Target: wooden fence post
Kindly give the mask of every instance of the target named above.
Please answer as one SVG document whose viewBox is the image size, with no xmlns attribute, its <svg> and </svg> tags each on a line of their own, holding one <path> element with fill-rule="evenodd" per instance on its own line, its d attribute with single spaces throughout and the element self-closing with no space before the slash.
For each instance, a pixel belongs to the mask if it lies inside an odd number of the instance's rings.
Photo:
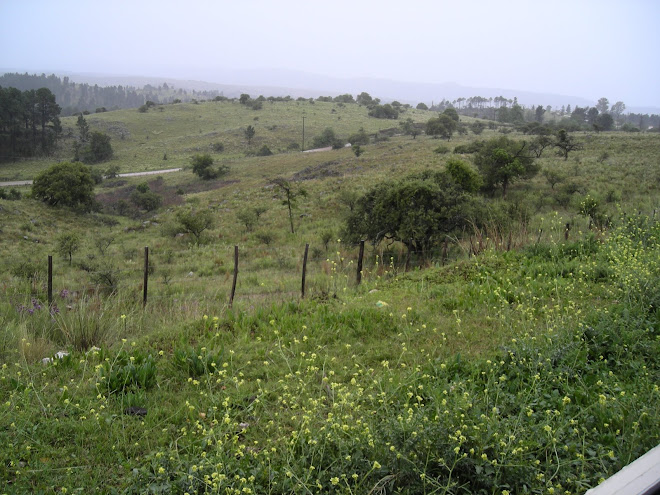
<svg viewBox="0 0 660 495">
<path fill-rule="evenodd" d="M 305 292 L 306 272 L 306 268 L 308 256 L 309 243 L 306 243 L 305 247 L 303 263 L 302 272 L 301 298 L 305 298 Z"/>
<path fill-rule="evenodd" d="M 148 285 L 148 281 L 149 259 L 149 248 L 145 246 L 144 251 L 144 269 L 143 292 L 143 307 L 145 307 L 147 303 Z"/>
<path fill-rule="evenodd" d="M 52 259 L 52 255 L 48 255 L 48 293 L 47 295 L 48 299 L 48 303 L 49 309 L 52 305 L 53 301 L 53 296 L 52 291 L 53 287 L 52 283 L 53 271 Z"/>
<path fill-rule="evenodd" d="M 357 274 L 356 279 L 357 285 L 360 285 L 362 277 L 363 262 L 364 248 L 365 241 L 361 239 L 360 244 L 357 267 Z"/>
<path fill-rule="evenodd" d="M 237 282 L 238 270 L 238 256 L 239 252 L 238 249 L 238 245 L 235 245 L 234 252 L 234 271 L 232 287 L 230 296 L 229 305 L 230 308 L 233 304 Z"/>
</svg>

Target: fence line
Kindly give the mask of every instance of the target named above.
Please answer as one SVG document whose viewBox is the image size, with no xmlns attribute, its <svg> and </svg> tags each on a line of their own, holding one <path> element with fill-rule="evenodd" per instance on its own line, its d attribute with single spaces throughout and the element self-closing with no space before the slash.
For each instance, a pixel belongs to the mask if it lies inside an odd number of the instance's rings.
<svg viewBox="0 0 660 495">
<path fill-rule="evenodd" d="M 149 248 L 147 245 L 144 249 L 144 259 L 142 296 L 142 306 L 146 308 L 148 299 L 149 275 L 150 270 L 149 257 Z M 231 308 L 235 297 L 239 270 L 239 245 L 234 245 L 234 265 L 232 286 L 228 303 Z M 47 297 L 49 307 L 54 306 L 53 297 L 53 256 L 48 254 Z M 307 267 L 308 258 L 309 243 L 306 243 L 303 257 L 301 291 L 301 298 L 305 297 Z M 356 275 L 356 282 L 358 286 L 361 282 L 364 250 L 364 241 L 361 241 L 358 259 L 358 267 Z M 83 288 L 80 292 L 86 292 L 90 290 L 117 290 L 115 286 L 99 284 Z M 272 295 L 272 292 L 262 293 L 262 295 Z M 251 292 L 250 296 L 256 295 Z"/>
<path fill-rule="evenodd" d="M 490 239 L 477 235 L 471 235 L 467 238 L 460 240 L 454 238 L 446 237 L 440 245 L 439 259 L 444 265 L 448 259 L 449 243 L 456 245 L 462 253 L 468 257 L 478 254 L 488 248 L 502 248 L 511 249 L 511 240 L 499 244 Z M 391 245 L 379 249 L 380 255 L 376 252 L 376 261 L 381 260 L 378 270 L 390 268 L 394 268 L 396 258 L 398 267 L 400 261 L 405 260 L 405 269 L 409 265 L 411 256 L 427 257 L 432 253 L 416 250 L 402 252 L 404 248 L 391 250 Z M 150 247 L 144 247 L 144 261 L 142 291 L 142 306 L 146 308 L 148 299 L 171 299 L 171 295 L 149 295 L 149 279 L 150 271 L 153 266 L 150 262 Z M 302 259 L 302 274 L 300 290 L 300 297 L 305 298 L 307 287 L 307 266 L 309 262 L 333 262 L 332 256 L 314 257 L 309 256 L 309 250 L 310 244 L 306 242 Z M 100 284 L 88 284 L 77 290 L 71 290 L 63 289 L 70 294 L 80 294 L 99 293 L 103 291 L 116 292 L 119 287 L 115 284 Z M 233 278 L 228 302 L 229 308 L 233 304 L 236 294 L 239 270 L 239 245 L 234 245 L 234 261 Z M 360 286 L 364 273 L 364 263 L 365 241 L 361 240 L 358 245 L 357 266 L 355 273 L 355 284 Z M 53 255 L 48 255 L 47 299 L 49 308 L 54 305 L 53 290 Z M 263 257 L 264 253 L 275 254 L 291 253 L 295 249 L 291 248 L 281 248 L 259 247 L 254 250 L 258 252 L 257 257 Z M 271 296 L 278 294 L 295 294 L 295 291 L 276 290 L 265 292 L 248 292 L 244 294 L 245 298 Z M 558 235 L 567 241 L 569 236 L 570 224 L 566 224 Z M 126 269 L 120 269 L 114 272 L 119 275 L 126 274 L 135 274 L 136 270 Z M 343 263 L 343 256 L 339 263 L 342 270 L 350 269 L 353 259 L 348 263 Z M 539 242 L 544 231 L 539 229 L 531 242 Z M 20 304 L 25 301 L 25 295 L 17 294 L 9 297 L 15 301 L 22 297 Z M 135 292 L 139 292 L 140 288 L 136 283 Z M 385 260 L 385 254 L 390 255 L 389 260 Z M 165 285 L 169 286 L 170 281 L 164 281 Z M 34 279 L 32 283 L 36 283 L 39 279 Z M 347 257 L 354 257 L 351 253 Z"/>
</svg>

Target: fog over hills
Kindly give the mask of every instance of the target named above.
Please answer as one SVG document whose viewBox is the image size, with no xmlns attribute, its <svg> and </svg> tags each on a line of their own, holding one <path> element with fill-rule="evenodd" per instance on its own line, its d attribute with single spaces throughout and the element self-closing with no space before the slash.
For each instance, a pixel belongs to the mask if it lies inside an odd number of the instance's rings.
<svg viewBox="0 0 660 495">
<path fill-rule="evenodd" d="M 356 95 L 364 91 L 386 102 L 395 100 L 415 105 L 420 102 L 430 105 L 444 99 L 452 101 L 462 97 L 481 96 L 487 98 L 501 96 L 511 99 L 518 98 L 518 102 L 524 106 L 541 105 L 556 108 L 566 105 L 586 107 L 595 105 L 596 101 L 578 96 L 536 92 L 505 88 L 474 87 L 450 82 L 436 84 L 378 78 L 345 78 L 325 76 L 307 72 L 282 69 L 222 70 L 194 71 L 189 79 L 136 75 L 126 75 L 62 71 L 54 69 L 48 70 L 11 69 L 0 69 L 0 73 L 15 72 L 55 74 L 61 77 L 67 76 L 74 82 L 112 86 L 117 85 L 142 87 L 148 84 L 156 86 L 166 83 L 177 88 L 192 90 L 218 90 L 228 97 L 237 97 L 243 92 L 251 95 L 304 97 L 333 96 L 346 93 Z M 660 114 L 660 107 L 627 107 L 626 112 Z"/>
</svg>

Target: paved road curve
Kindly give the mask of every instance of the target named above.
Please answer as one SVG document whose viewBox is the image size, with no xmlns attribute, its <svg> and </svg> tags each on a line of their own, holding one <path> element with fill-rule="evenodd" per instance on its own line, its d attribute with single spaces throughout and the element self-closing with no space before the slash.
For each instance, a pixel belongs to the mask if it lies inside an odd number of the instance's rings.
<svg viewBox="0 0 660 495">
<path fill-rule="evenodd" d="M 182 168 L 175 168 L 171 169 L 167 169 L 163 170 L 151 171 L 128 173 L 118 174 L 119 177 L 131 177 L 140 176 L 157 175 L 167 173 L 177 172 L 182 170 Z M 26 180 L 24 181 L 20 181 L 0 182 L 0 187 L 6 187 L 19 186 L 30 185 L 34 182 L 31 180 Z"/>
</svg>

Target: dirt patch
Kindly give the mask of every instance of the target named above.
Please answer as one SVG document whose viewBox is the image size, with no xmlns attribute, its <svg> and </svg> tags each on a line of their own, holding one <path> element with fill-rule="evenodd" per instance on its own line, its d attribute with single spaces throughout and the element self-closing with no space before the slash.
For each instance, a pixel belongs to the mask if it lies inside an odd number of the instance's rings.
<svg viewBox="0 0 660 495">
<path fill-rule="evenodd" d="M 213 180 L 209 181 L 201 181 L 181 186 L 180 186 L 186 194 L 191 193 L 195 193 L 218 189 L 225 187 L 232 184 L 239 183 L 241 180 Z"/>
<path fill-rule="evenodd" d="M 196 181 L 192 183 L 178 186 L 168 186 L 160 176 L 153 179 L 146 181 L 151 191 L 162 197 L 162 207 L 168 207 L 183 204 L 185 200 L 183 195 L 197 193 L 217 189 L 239 182 L 238 180 L 224 180 Z M 129 204 L 131 195 L 136 189 L 136 185 L 123 186 L 127 181 L 114 181 L 111 186 L 113 190 L 96 195 L 96 199 L 103 207 L 105 211 L 112 212 L 117 211 L 117 203 L 122 200 Z"/>
<path fill-rule="evenodd" d="M 307 167 L 293 175 L 293 179 L 298 181 L 319 179 L 342 176 L 344 174 L 337 169 L 340 163 L 339 161 L 329 161 L 316 165 Z"/>
</svg>

